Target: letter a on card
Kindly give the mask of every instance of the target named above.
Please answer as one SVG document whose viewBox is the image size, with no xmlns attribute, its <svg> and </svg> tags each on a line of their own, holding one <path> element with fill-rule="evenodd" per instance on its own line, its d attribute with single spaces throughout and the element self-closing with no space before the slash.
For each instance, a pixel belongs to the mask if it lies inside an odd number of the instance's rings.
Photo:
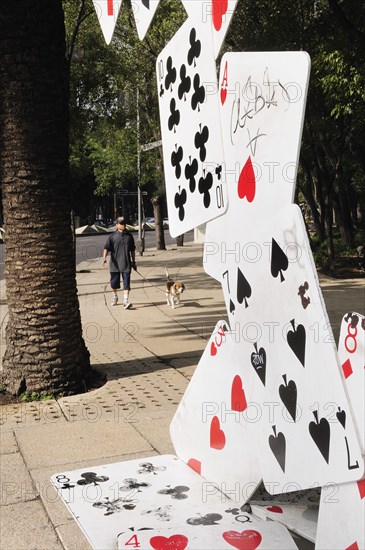
<svg viewBox="0 0 365 550">
<path fill-rule="evenodd" d="M 93 0 L 94 7 L 96 11 L 103 34 L 106 43 L 110 45 L 114 32 L 120 9 L 122 4 L 122 0 Z"/>
</svg>

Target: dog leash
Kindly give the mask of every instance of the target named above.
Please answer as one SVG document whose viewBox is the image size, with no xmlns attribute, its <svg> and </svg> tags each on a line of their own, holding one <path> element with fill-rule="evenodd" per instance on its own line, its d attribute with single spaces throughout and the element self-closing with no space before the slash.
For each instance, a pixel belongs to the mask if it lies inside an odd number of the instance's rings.
<svg viewBox="0 0 365 550">
<path fill-rule="evenodd" d="M 160 291 L 164 293 L 166 292 L 163 289 L 159 288 L 159 285 L 155 285 L 145 277 L 136 269 L 134 271 L 145 281 L 152 287 L 156 288 Z"/>
</svg>

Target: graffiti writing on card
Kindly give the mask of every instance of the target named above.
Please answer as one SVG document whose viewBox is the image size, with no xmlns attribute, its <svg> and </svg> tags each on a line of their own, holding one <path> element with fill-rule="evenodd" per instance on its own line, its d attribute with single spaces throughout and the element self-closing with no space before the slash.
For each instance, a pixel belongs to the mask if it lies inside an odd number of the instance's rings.
<svg viewBox="0 0 365 550">
<path fill-rule="evenodd" d="M 296 101 L 296 97 L 290 95 L 291 85 L 283 84 L 279 78 L 273 79 L 270 76 L 268 67 L 266 67 L 261 78 L 257 83 L 251 74 L 237 86 L 235 92 L 235 96 L 232 106 L 230 125 L 230 138 L 233 145 L 242 140 L 252 156 L 256 156 L 260 144 L 268 135 L 265 129 L 265 123 L 267 120 L 267 111 L 271 111 L 275 109 L 287 110 L 291 102 Z"/>
</svg>

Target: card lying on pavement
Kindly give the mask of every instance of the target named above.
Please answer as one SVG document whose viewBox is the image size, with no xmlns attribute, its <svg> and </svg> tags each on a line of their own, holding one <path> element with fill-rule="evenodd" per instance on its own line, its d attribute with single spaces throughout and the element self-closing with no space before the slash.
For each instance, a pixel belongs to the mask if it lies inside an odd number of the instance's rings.
<svg viewBox="0 0 365 550">
<path fill-rule="evenodd" d="M 131 531 L 119 534 L 117 538 L 117 550 L 125 550 L 131 548 L 139 548 L 139 550 L 209 550 L 240 549 L 244 550 L 265 549 L 269 550 L 296 549 L 297 547 L 286 528 L 279 524 L 272 522 L 265 522 L 257 519 L 247 514 L 245 525 L 233 524 L 232 520 L 226 521 L 219 525 L 185 525 L 172 529 L 156 529 L 152 531 L 139 531 L 135 534 Z"/>
<path fill-rule="evenodd" d="M 266 518 L 280 523 L 284 525 L 293 532 L 314 543 L 316 539 L 317 523 L 319 506 L 277 505 L 269 505 L 252 505 L 252 513 L 259 518 L 264 519 Z"/>
<path fill-rule="evenodd" d="M 253 517 L 245 505 L 239 506 L 217 490 L 214 494 L 207 494 L 207 482 L 177 457 L 170 455 L 163 455 L 83 469 L 53 475 L 51 480 L 93 548 L 100 550 L 114 549 L 118 538 L 118 548 L 149 548 L 204 549 L 240 548 L 235 541 L 251 541 L 252 548 L 289 549 L 296 547 L 287 530 L 279 524 L 269 524 Z M 167 539 L 171 539 L 171 544 L 163 546 Z M 192 539 L 190 545 L 180 545 Z M 213 533 L 217 533 L 217 538 L 213 538 Z M 179 541 L 180 546 L 172 544 Z"/>
</svg>

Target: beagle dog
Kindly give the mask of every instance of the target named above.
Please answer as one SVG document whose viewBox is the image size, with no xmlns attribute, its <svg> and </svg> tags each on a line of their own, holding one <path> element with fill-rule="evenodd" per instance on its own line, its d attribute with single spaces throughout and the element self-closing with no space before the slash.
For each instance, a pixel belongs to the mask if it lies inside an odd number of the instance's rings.
<svg viewBox="0 0 365 550">
<path fill-rule="evenodd" d="M 176 304 L 177 306 L 180 302 L 180 296 L 185 289 L 185 285 L 180 282 L 176 282 L 172 281 L 169 275 L 167 268 L 165 268 L 166 276 L 165 292 L 167 303 L 167 305 L 171 305 L 174 310 Z"/>
</svg>

